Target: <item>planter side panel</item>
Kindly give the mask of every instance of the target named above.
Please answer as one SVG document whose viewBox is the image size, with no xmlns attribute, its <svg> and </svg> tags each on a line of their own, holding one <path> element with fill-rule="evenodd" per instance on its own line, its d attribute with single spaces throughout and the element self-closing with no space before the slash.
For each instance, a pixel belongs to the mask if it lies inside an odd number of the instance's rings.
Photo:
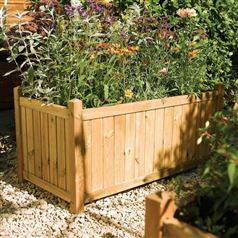
<svg viewBox="0 0 238 238">
<path fill-rule="evenodd" d="M 171 97 L 168 101 L 168 106 L 160 100 L 157 106 L 147 103 L 148 107 L 141 110 L 142 106 L 137 102 L 133 109 L 130 105 L 121 105 L 121 111 L 115 106 L 115 115 L 113 116 L 113 107 L 105 109 L 104 117 L 101 107 L 93 112 L 91 108 L 83 111 L 83 126 L 85 142 L 85 165 L 86 199 L 88 201 L 125 190 L 178 172 L 183 171 L 196 166 L 200 161 L 206 158 L 208 148 L 205 144 L 197 145 L 197 140 L 199 136 L 198 128 L 205 126 L 205 122 L 209 119 L 214 112 L 220 109 L 221 105 L 217 103 L 220 97 L 217 93 L 209 94 L 209 98 L 204 94 L 201 100 L 190 100 L 185 96 L 174 97 L 174 106 Z M 130 108 L 129 113 L 124 112 L 125 107 Z M 180 104 L 177 103 L 179 98 Z"/>
<path fill-rule="evenodd" d="M 69 168 L 68 147 L 69 147 L 67 138 L 69 134 L 68 112 L 66 108 L 50 105 L 52 106 L 43 106 L 38 102 L 33 100 L 31 101 L 21 97 L 20 100 L 21 124 L 22 134 L 23 162 L 23 173 L 24 179 L 28 180 L 43 188 L 68 201 L 69 201 L 69 178 L 67 177 Z"/>
</svg>

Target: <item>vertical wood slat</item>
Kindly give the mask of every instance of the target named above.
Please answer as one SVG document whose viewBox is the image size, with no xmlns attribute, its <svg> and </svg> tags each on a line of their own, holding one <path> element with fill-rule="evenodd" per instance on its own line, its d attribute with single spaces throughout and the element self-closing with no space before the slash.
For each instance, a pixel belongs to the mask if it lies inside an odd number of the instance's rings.
<svg viewBox="0 0 238 238">
<path fill-rule="evenodd" d="M 50 182 L 50 164 L 49 145 L 49 124 L 48 115 L 45 113 L 41 112 L 40 118 L 41 122 L 41 141 L 42 161 L 42 177 L 44 181 Z"/>
<path fill-rule="evenodd" d="M 164 121 L 167 123 L 164 123 L 164 133 L 163 131 L 164 137 L 164 155 L 163 160 L 164 169 L 167 170 L 169 169 L 170 165 L 172 150 L 171 152 L 172 146 L 173 128 L 173 122 L 174 108 L 172 107 L 168 107 L 170 108 L 165 108 L 164 115 Z"/>
<path fill-rule="evenodd" d="M 23 170 L 29 172 L 28 163 L 27 145 L 27 132 L 26 127 L 27 129 L 26 122 L 26 109 L 23 107 L 21 107 L 21 124 L 22 136 L 22 140 L 23 156 Z"/>
<path fill-rule="evenodd" d="M 192 128 L 189 126 L 190 116 L 190 109 L 189 105 L 184 105 L 182 106 L 181 129 L 181 151 L 182 149 L 181 156 L 181 163 L 185 166 L 186 166 L 188 159 L 189 156 L 188 149 L 191 145 L 191 141 L 189 140 L 189 136 L 191 133 Z"/>
<path fill-rule="evenodd" d="M 15 87 L 17 88 L 14 88 L 14 101 L 15 119 L 16 136 L 17 150 L 17 157 L 18 155 L 17 162 L 17 166 L 18 176 L 20 181 L 23 181 L 23 170 L 24 166 L 23 155 L 23 146 L 22 141 L 21 122 L 21 113 L 19 99 L 21 92 L 20 88 L 19 87 Z"/>
<path fill-rule="evenodd" d="M 66 188 L 66 163 L 65 156 L 66 158 L 65 145 L 66 144 L 65 137 L 65 123 L 63 118 L 57 118 L 57 123 L 56 121 L 57 129 L 57 155 L 58 173 L 57 175 L 58 179 L 58 187 L 59 187 L 65 190 Z"/>
<path fill-rule="evenodd" d="M 181 152 L 182 152 L 181 148 L 182 140 L 182 131 L 181 133 L 182 127 L 181 129 L 182 121 L 182 116 L 183 110 L 182 106 L 176 106 L 175 108 L 174 106 L 174 111 L 173 126 L 173 130 L 172 147 L 172 151 L 171 166 L 175 168 L 176 167 L 178 166 L 179 168 L 181 165 L 181 160 L 180 162 L 181 156 Z"/>
<path fill-rule="evenodd" d="M 34 142 L 35 158 L 35 175 L 40 178 L 42 177 L 42 165 L 41 152 L 42 154 L 41 147 L 41 128 L 40 119 L 40 115 L 39 111 L 33 111 L 33 120 L 34 124 L 33 129 Z"/>
<path fill-rule="evenodd" d="M 115 169 L 114 158 L 114 119 L 113 117 L 103 118 L 103 155 L 104 161 L 103 166 L 104 164 L 103 173 L 103 186 L 107 188 L 113 186 L 115 183 L 114 173 Z"/>
<path fill-rule="evenodd" d="M 85 179 L 85 190 L 86 196 L 91 190 L 92 192 L 92 125 L 91 121 L 84 121 L 83 124 L 83 133 L 85 141 Z"/>
<path fill-rule="evenodd" d="M 58 181 L 57 170 L 57 132 L 56 127 L 57 129 L 56 122 L 56 116 L 52 115 L 49 115 L 48 119 L 49 121 L 49 145 L 50 163 L 50 182 L 55 185 L 57 186 Z"/>
<path fill-rule="evenodd" d="M 71 150 L 70 141 L 70 135 L 71 137 L 70 127 L 69 122 L 70 124 L 70 120 L 66 119 L 68 120 L 65 120 L 65 146 L 66 166 L 66 191 L 70 193 L 71 185 L 71 176 L 70 165 L 71 157 L 70 148 Z"/>
<path fill-rule="evenodd" d="M 117 116 L 114 118 L 115 128 L 115 155 L 114 153 L 115 161 L 115 184 L 119 184 L 125 181 L 125 138 L 126 124 L 125 115 L 120 115 L 122 116 Z"/>
<path fill-rule="evenodd" d="M 26 108 L 26 127 L 27 135 L 26 139 L 27 143 L 27 149 L 28 167 L 29 173 L 34 174 L 35 172 L 35 151 L 34 147 L 33 126 L 33 120 L 32 109 L 30 109 Z"/>
<path fill-rule="evenodd" d="M 145 144 L 145 174 L 151 174 L 153 171 L 154 150 L 155 136 L 155 129 L 154 131 L 155 125 L 155 110 L 151 110 L 153 111 L 147 111 L 145 117 L 145 139 L 146 137 Z M 143 146 L 143 144 L 140 145 Z"/>
<path fill-rule="evenodd" d="M 68 106 L 70 111 L 69 124 L 69 134 L 70 144 L 69 142 L 70 148 L 70 176 L 71 176 L 70 180 L 71 184 L 70 189 L 70 208 L 71 212 L 75 213 L 84 212 L 84 196 L 85 192 L 84 169 L 84 163 L 83 158 L 84 148 L 83 133 L 82 110 L 82 101 L 75 99 L 69 101 Z"/>
<path fill-rule="evenodd" d="M 92 121 L 92 190 L 98 190 L 103 188 L 103 172 L 104 174 L 103 167 L 103 123 L 102 119 L 97 119 Z"/>
<path fill-rule="evenodd" d="M 135 148 L 135 177 L 140 177 L 145 176 L 145 162 L 146 164 L 145 157 L 145 143 L 146 139 L 145 130 L 145 112 L 138 112 L 140 113 L 136 113 L 136 123 Z"/>
<path fill-rule="evenodd" d="M 125 141 L 125 181 L 130 181 L 134 179 L 135 173 L 135 114 L 126 114 L 126 122 Z"/>
<path fill-rule="evenodd" d="M 156 172 L 160 172 L 159 168 L 160 169 L 164 167 L 164 109 L 158 109 L 156 110 L 155 129 L 155 136 L 154 155 L 154 167 L 153 171 Z"/>
</svg>

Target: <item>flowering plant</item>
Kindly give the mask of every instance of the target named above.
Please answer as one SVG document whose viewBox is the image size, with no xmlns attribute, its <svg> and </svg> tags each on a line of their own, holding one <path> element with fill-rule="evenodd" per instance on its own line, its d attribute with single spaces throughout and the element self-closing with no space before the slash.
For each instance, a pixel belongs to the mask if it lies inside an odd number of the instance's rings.
<svg viewBox="0 0 238 238">
<path fill-rule="evenodd" d="M 83 100 L 85 107 L 95 107 L 105 105 L 165 97 L 171 95 L 198 93 L 209 88 L 206 79 L 207 57 L 209 53 L 209 41 L 204 29 L 198 28 L 196 24 L 197 13 L 193 10 L 185 9 L 178 11 L 178 15 L 172 19 L 155 15 L 138 5 L 133 5 L 124 12 L 120 12 L 117 6 L 110 1 L 88 0 L 79 4 L 64 6 L 68 17 L 60 16 L 55 19 L 53 30 L 43 28 L 45 33 L 29 32 L 19 27 L 17 31 L 19 36 L 18 42 L 10 47 L 13 60 L 18 54 L 23 54 L 27 60 L 19 68 L 27 69 L 23 74 L 23 93 L 27 96 L 65 105 L 69 99 L 76 98 Z M 28 45 L 29 47 L 20 47 L 23 45 Z"/>
</svg>

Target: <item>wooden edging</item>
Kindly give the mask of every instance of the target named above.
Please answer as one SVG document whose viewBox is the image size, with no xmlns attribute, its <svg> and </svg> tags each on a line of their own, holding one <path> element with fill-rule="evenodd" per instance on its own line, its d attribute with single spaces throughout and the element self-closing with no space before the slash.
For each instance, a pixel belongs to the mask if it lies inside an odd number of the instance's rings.
<svg viewBox="0 0 238 238">
<path fill-rule="evenodd" d="M 177 208 L 175 204 L 175 196 L 173 192 L 161 192 L 154 194 L 152 194 L 146 197 L 146 203 L 145 226 L 145 238 L 219 238 L 213 234 L 202 231 L 199 229 L 190 225 L 180 221 L 174 218 L 174 215 Z"/>
<path fill-rule="evenodd" d="M 197 103 L 195 102 L 200 102 L 212 100 L 215 96 L 219 95 L 219 93 L 217 90 L 213 92 L 202 93 L 201 99 L 197 98 L 194 96 L 186 96 L 188 95 L 182 96 L 177 96 L 159 99 L 149 100 L 137 102 L 121 104 L 113 106 L 107 106 L 96 108 L 83 109 L 83 120 L 90 120 L 99 118 L 104 117 L 116 116 L 124 114 L 134 113 L 143 111 L 147 111 L 156 109 L 160 109 L 174 106 L 190 104 L 192 102 Z"/>
<path fill-rule="evenodd" d="M 33 99 L 29 99 L 24 97 L 20 97 L 20 106 L 25 107 L 31 109 L 37 110 L 41 112 L 43 112 L 56 116 L 67 119 L 69 118 L 69 111 L 66 107 L 54 104 L 43 104 L 41 101 Z"/>
</svg>

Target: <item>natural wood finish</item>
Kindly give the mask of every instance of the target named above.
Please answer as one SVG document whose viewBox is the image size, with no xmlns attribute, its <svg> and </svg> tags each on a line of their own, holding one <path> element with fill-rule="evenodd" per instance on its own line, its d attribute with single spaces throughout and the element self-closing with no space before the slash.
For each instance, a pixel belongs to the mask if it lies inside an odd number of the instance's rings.
<svg viewBox="0 0 238 238">
<path fill-rule="evenodd" d="M 204 146 L 197 146 L 196 141 L 198 136 L 197 129 L 202 127 L 212 114 L 221 108 L 220 97 L 218 91 L 202 94 L 201 100 L 193 97 L 182 96 L 163 99 L 132 103 L 121 105 L 91 109 L 83 109 L 81 100 L 71 100 L 68 107 L 53 105 L 44 105 L 36 100 L 30 100 L 20 97 L 19 107 L 21 120 L 20 124 L 23 161 L 24 171 L 37 178 L 37 184 L 48 184 L 48 190 L 55 194 L 54 189 L 50 190 L 51 185 L 70 195 L 71 211 L 76 212 L 83 211 L 84 200 L 90 201 L 120 192 L 197 166 L 207 153 Z M 213 105 L 217 106 L 215 111 Z"/>
<path fill-rule="evenodd" d="M 26 128 L 27 130 L 26 123 L 26 109 L 23 107 L 21 107 L 21 123 L 22 139 L 22 143 L 23 159 L 23 170 L 28 171 L 29 171 L 28 165 L 29 161 L 28 162 L 27 147 L 27 132 Z"/>
<path fill-rule="evenodd" d="M 23 174 L 22 174 L 24 166 L 23 151 L 22 141 L 21 122 L 21 111 L 19 102 L 19 98 L 21 93 L 20 87 L 16 87 L 15 89 L 14 87 L 14 100 L 15 118 L 16 137 L 17 149 L 17 165 L 18 177 L 21 182 L 23 181 Z"/>
<path fill-rule="evenodd" d="M 197 228 L 185 223 L 181 222 L 174 218 L 175 211 L 176 211 L 175 199 L 174 193 L 164 191 L 159 193 L 151 194 L 146 197 L 146 203 L 145 226 L 145 238 L 218 238 L 211 233 L 204 232 Z"/>
<path fill-rule="evenodd" d="M 145 154 L 145 145 L 144 147 L 146 140 L 146 134 L 145 136 L 146 130 L 146 122 L 145 124 L 146 119 L 145 112 L 138 112 L 140 113 L 136 113 L 136 126 L 135 145 L 135 177 L 140 177 L 144 175 L 145 173 L 145 165 L 146 161 Z"/>
<path fill-rule="evenodd" d="M 104 170 L 103 177 L 103 187 L 107 188 L 113 186 L 115 182 L 114 173 L 115 175 L 114 154 L 114 118 L 112 117 L 108 117 L 103 119 L 103 156 L 104 160 L 103 167 L 104 165 L 103 172 Z"/>
<path fill-rule="evenodd" d="M 34 144 L 33 127 L 33 118 L 32 109 L 30 109 L 26 108 L 26 129 L 27 137 L 26 135 L 27 147 L 27 151 L 28 167 L 28 171 L 32 174 L 36 173 L 35 172 L 35 151 Z"/>
<path fill-rule="evenodd" d="M 155 135 L 154 153 L 153 172 L 155 172 L 162 168 L 164 168 L 165 165 L 164 160 L 164 120 L 164 108 L 156 110 Z"/>
<path fill-rule="evenodd" d="M 190 96 L 184 95 L 186 96 L 177 96 L 160 99 L 158 99 L 129 103 L 112 106 L 107 106 L 96 108 L 85 109 L 83 115 L 83 120 L 90 120 L 98 118 L 114 116 L 126 114 L 152 110 L 160 108 L 167 108 L 169 107 L 183 105 L 192 103 L 205 101 L 209 100 L 215 96 L 213 95 L 218 95 L 218 91 L 213 91 L 215 92 L 209 92 L 202 94 L 201 99 Z"/>
<path fill-rule="evenodd" d="M 88 192 L 91 192 L 102 189 L 103 187 L 103 172 L 104 174 L 103 167 L 103 123 L 102 119 L 97 119 L 92 121 L 92 169 L 92 190 Z"/>
<path fill-rule="evenodd" d="M 33 111 L 33 120 L 34 124 L 33 129 L 34 142 L 35 158 L 35 175 L 40 178 L 42 178 L 42 161 L 41 138 L 41 130 L 40 113 L 37 111 Z"/>
<path fill-rule="evenodd" d="M 57 171 L 58 167 L 57 154 L 57 132 L 56 117 L 52 115 L 49 115 L 48 119 L 49 127 L 49 142 L 50 168 L 50 182 L 55 185 L 57 186 L 58 182 L 58 176 Z"/>
<path fill-rule="evenodd" d="M 176 210 L 176 206 L 174 200 L 174 194 L 167 192 L 163 192 L 156 194 L 152 194 L 146 197 L 146 203 L 145 224 L 145 238 L 162 238 L 163 236 L 162 232 L 163 222 L 168 218 L 173 217 Z"/>
<path fill-rule="evenodd" d="M 37 110 L 41 112 L 44 112 L 51 115 L 67 119 L 69 118 L 69 111 L 66 107 L 54 104 L 44 104 L 41 102 L 37 100 L 31 99 L 30 101 L 29 99 L 24 97 L 20 97 L 20 106 L 22 106 L 30 109 Z"/>
<path fill-rule="evenodd" d="M 85 191 L 86 195 L 89 191 L 92 191 L 92 125 L 91 121 L 85 121 L 83 124 L 83 131 L 85 143 Z"/>
<path fill-rule="evenodd" d="M 42 179 L 48 182 L 50 182 L 50 166 L 49 141 L 49 131 L 48 114 L 42 112 L 40 116 L 41 118 L 41 138 L 42 144 L 41 142 L 42 160 Z"/>
<path fill-rule="evenodd" d="M 152 111 L 147 111 L 145 114 L 145 139 L 146 137 L 145 144 L 145 174 L 149 174 L 153 172 L 154 151 L 155 139 L 155 110 L 150 110 Z M 142 146 L 143 146 L 143 144 L 139 145 Z"/>
<path fill-rule="evenodd" d="M 163 230 L 163 234 L 164 232 L 163 238 L 218 238 L 218 237 L 213 235 L 213 234 L 205 232 L 202 231 L 197 228 L 185 223 L 181 222 L 178 220 L 174 218 L 171 218 L 164 221 Z"/>
<path fill-rule="evenodd" d="M 47 191 L 48 191 L 59 197 L 68 202 L 70 202 L 70 194 L 54 185 L 39 178 L 34 175 L 30 174 L 25 171 L 23 173 L 23 178 L 27 180 L 44 189 Z"/>
<path fill-rule="evenodd" d="M 125 133 L 125 180 L 129 182 L 130 181 L 132 181 L 135 177 L 135 114 L 126 114 L 126 123 L 125 128 L 126 126 Z"/>
<path fill-rule="evenodd" d="M 124 182 L 125 180 L 125 135 L 126 131 L 125 123 L 126 125 L 125 115 L 121 115 L 119 116 L 115 116 L 114 120 L 115 122 L 115 152 L 114 156 L 115 162 L 115 184 L 120 184 Z"/>
<path fill-rule="evenodd" d="M 84 212 L 84 194 L 85 190 L 84 171 L 83 150 L 84 142 L 82 136 L 83 136 L 82 119 L 82 101 L 75 99 L 68 102 L 68 107 L 71 113 L 69 120 L 69 127 L 70 153 L 71 157 L 69 162 L 70 164 L 70 177 L 71 182 L 70 191 L 70 208 L 71 212 L 75 213 Z"/>
<path fill-rule="evenodd" d="M 65 191 L 66 187 L 66 162 L 65 157 L 66 159 L 65 152 L 65 143 L 66 145 L 65 136 L 65 123 L 64 119 L 60 118 L 57 118 L 57 158 L 57 162 L 58 166 L 57 167 L 58 171 L 57 175 L 58 179 L 58 187 L 64 189 Z"/>
<path fill-rule="evenodd" d="M 65 120 L 65 150 L 65 154 L 66 172 L 66 191 L 70 193 L 71 189 L 71 176 L 70 172 L 71 172 L 70 164 L 71 158 L 71 154 L 70 149 L 72 148 L 70 144 L 71 143 L 70 136 L 71 136 L 70 129 L 70 120 Z"/>
</svg>

